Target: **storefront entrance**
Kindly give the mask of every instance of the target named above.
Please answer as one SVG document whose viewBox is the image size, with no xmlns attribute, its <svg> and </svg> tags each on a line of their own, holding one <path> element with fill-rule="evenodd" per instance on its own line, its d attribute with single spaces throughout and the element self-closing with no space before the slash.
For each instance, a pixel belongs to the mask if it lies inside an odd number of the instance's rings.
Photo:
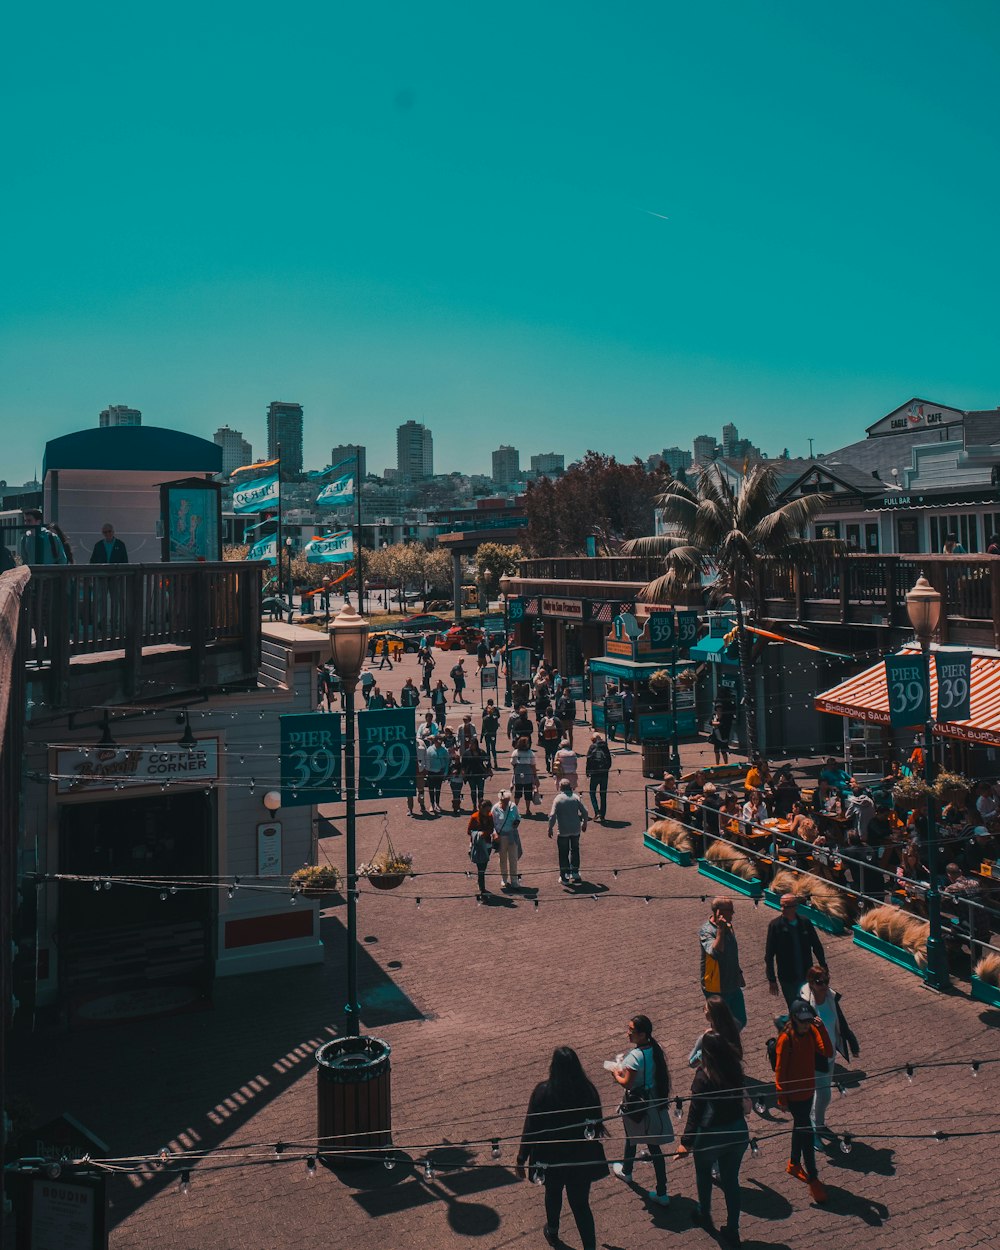
<svg viewBox="0 0 1000 1250">
<path fill-rule="evenodd" d="M 198 888 L 185 888 L 183 881 L 214 874 L 215 798 L 200 792 L 64 805 L 60 809 L 60 872 L 73 874 L 161 879 L 151 886 L 115 884 L 95 890 L 90 882 L 62 882 L 59 901 L 59 977 L 61 996 L 73 1023 L 93 1023 L 158 1014 L 190 1007 L 205 999 L 211 978 L 210 936 L 216 905 L 215 892 L 201 883 Z"/>
</svg>

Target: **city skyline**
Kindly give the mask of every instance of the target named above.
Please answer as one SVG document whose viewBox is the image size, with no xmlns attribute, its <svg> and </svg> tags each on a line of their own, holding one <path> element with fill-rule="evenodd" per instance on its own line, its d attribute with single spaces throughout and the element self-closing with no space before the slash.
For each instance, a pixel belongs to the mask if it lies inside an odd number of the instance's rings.
<svg viewBox="0 0 1000 1250">
<path fill-rule="evenodd" d="M 30 478 L 45 440 L 88 426 L 113 395 L 138 405 L 145 424 L 207 434 L 225 422 L 262 448 L 261 401 L 292 395 L 307 411 L 305 461 L 320 466 L 330 444 L 364 441 L 373 466 L 392 465 L 395 427 L 411 418 L 434 429 L 438 469 L 485 464 L 499 443 L 559 445 L 569 463 L 590 448 L 629 459 L 734 422 L 769 453 L 829 448 L 910 394 L 981 409 L 997 404 L 994 208 L 1000 175 L 991 85 L 997 79 L 1000 10 L 978 2 L 846 5 L 836 13 L 755 11 L 725 0 L 713 11 L 642 4 L 625 20 L 585 2 L 570 29 L 557 11 L 512 9 L 500 37 L 483 15 L 454 7 L 427 17 L 395 3 L 378 17 L 308 5 L 294 19 L 251 8 L 188 36 L 196 13 L 182 4 L 166 39 L 105 15 L 67 10 L 51 42 L 31 9 L 14 14 L 9 38 L 18 46 L 46 45 L 51 67 L 43 82 L 23 58 L 7 76 L 11 167 L 32 193 L 8 197 L 8 221 L 19 246 L 8 259 L 3 311 L 5 478 Z M 95 63 L 142 64 L 143 92 L 130 104 L 89 70 Z M 276 58 L 298 65 L 299 92 L 260 94 L 259 83 Z M 294 220 L 260 189 L 275 177 L 294 185 Z M 941 90 L 886 66 L 940 65 Z M 128 187 L 130 213 L 107 213 L 107 187 Z M 178 74 L 200 82 L 197 94 L 177 92 Z"/>
</svg>

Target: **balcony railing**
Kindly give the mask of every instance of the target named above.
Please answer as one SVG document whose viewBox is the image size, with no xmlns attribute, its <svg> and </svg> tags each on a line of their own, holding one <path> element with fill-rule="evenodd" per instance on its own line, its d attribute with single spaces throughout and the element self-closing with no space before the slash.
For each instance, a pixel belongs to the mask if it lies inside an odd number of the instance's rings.
<svg viewBox="0 0 1000 1250">
<path fill-rule="evenodd" d="M 664 570 L 662 557 L 634 556 L 612 556 L 608 557 L 564 557 L 521 560 L 517 577 L 524 579 L 558 582 L 563 581 L 578 581 L 644 584 L 661 575 Z"/>
<path fill-rule="evenodd" d="M 229 684 L 255 677 L 260 648 L 261 563 L 222 562 L 189 564 L 50 566 L 32 568 L 24 602 L 25 658 L 29 670 L 38 670 L 48 682 L 48 702 L 53 706 L 68 705 L 70 666 L 82 657 L 123 667 L 121 693 L 133 696 L 143 685 L 143 671 L 152 655 L 174 655 L 173 677 L 192 688 L 216 684 L 218 652 L 233 653 L 226 668 Z"/>
</svg>

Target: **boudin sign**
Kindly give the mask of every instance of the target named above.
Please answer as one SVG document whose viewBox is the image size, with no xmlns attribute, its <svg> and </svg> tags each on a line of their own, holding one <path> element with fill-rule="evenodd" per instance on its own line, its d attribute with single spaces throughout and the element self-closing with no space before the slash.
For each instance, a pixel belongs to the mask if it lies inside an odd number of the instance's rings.
<svg viewBox="0 0 1000 1250">
<path fill-rule="evenodd" d="M 59 794 L 122 788 L 130 790 L 140 786 L 199 783 L 218 780 L 218 740 L 214 738 L 199 738 L 195 747 L 190 749 L 173 744 L 162 746 L 145 744 L 127 748 L 103 748 L 94 746 L 56 752 L 56 789 Z"/>
</svg>

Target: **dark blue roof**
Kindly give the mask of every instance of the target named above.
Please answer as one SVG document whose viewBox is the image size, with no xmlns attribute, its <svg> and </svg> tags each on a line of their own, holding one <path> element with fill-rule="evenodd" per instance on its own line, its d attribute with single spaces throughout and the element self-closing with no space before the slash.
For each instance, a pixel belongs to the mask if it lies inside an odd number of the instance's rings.
<svg viewBox="0 0 1000 1250">
<path fill-rule="evenodd" d="M 65 469 L 92 469 L 116 471 L 152 471 L 163 469 L 172 472 L 180 470 L 192 473 L 219 473 L 222 468 L 222 448 L 211 441 L 185 433 L 159 427 L 130 427 L 92 428 L 75 432 L 47 442 L 43 462 L 43 477 L 49 471 Z"/>
</svg>

